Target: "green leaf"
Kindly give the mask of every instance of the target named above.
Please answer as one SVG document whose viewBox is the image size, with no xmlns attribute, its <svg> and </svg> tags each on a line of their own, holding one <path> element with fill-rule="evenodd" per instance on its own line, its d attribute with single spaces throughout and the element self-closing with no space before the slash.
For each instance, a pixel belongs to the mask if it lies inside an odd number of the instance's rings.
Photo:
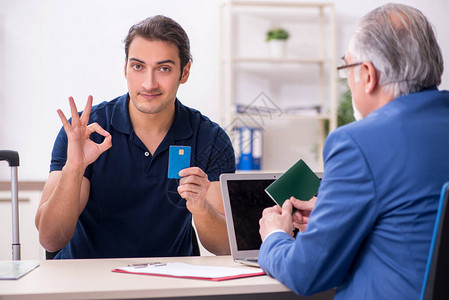
<svg viewBox="0 0 449 300">
<path fill-rule="evenodd" d="M 289 38 L 289 34 L 287 30 L 280 28 L 274 28 L 276 29 L 272 29 L 267 32 L 266 41 L 275 40 L 286 40 Z"/>
</svg>

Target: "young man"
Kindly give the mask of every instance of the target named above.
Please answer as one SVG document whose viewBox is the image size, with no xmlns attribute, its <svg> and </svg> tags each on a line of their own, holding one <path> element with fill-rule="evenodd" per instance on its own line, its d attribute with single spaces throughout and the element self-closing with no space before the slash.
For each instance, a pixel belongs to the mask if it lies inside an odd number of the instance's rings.
<svg viewBox="0 0 449 300">
<path fill-rule="evenodd" d="M 337 287 L 335 299 L 418 299 L 421 291 L 441 187 L 449 178 L 449 92 L 437 90 L 443 69 L 442 55 L 430 24 L 421 12 L 406 5 L 388 4 L 371 12 L 364 17 L 353 36 L 344 59 L 346 64 L 339 68 L 340 74 L 347 77 L 357 115 L 364 119 L 339 128 L 328 136 L 324 151 L 324 173 L 318 195 L 308 203 L 293 199 L 286 201 L 282 208 L 276 207 L 266 209 L 260 222 L 260 231 L 263 242 L 259 257 L 261 267 L 297 293 L 307 295 Z M 294 238 L 290 235 L 294 226 L 304 230 Z M 301 210 L 292 217 L 292 205 Z"/>
<path fill-rule="evenodd" d="M 113 100 L 92 107 L 92 97 L 89 96 L 84 112 L 79 115 L 73 99 L 69 97 L 72 119 L 70 124 L 62 111 L 58 111 L 63 126 L 55 142 L 49 175 L 36 216 L 36 224 L 42 246 L 50 252 L 61 250 L 56 258 L 90 258 L 192 255 L 192 216 L 200 239 L 205 248 L 216 254 L 227 254 L 229 250 L 222 200 L 218 180 L 221 173 L 236 171 L 233 148 L 227 135 L 220 127 L 198 112 L 181 104 L 176 96 L 179 85 L 188 81 L 191 64 L 189 39 L 179 24 L 165 16 L 154 16 L 131 27 L 125 41 L 125 75 L 128 85 L 128 93 Z M 191 167 L 180 171 L 181 180 L 167 179 L 169 145 L 191 146 Z"/>
</svg>

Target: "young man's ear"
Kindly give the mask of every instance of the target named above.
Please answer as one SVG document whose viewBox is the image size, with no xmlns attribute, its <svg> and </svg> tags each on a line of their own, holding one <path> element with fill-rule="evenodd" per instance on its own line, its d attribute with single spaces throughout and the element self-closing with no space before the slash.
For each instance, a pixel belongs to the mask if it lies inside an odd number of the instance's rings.
<svg viewBox="0 0 449 300">
<path fill-rule="evenodd" d="M 181 84 L 185 83 L 188 80 L 190 73 L 191 62 L 189 61 L 185 66 L 183 69 L 180 81 Z"/>
<path fill-rule="evenodd" d="M 125 58 L 124 71 L 124 75 L 126 79 L 127 77 L 127 58 Z"/>
</svg>

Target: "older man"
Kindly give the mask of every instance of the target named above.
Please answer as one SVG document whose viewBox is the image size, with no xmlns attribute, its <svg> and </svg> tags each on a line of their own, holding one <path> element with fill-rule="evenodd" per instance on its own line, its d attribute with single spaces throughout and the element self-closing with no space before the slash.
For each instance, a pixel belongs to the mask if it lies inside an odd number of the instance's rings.
<svg viewBox="0 0 449 300">
<path fill-rule="evenodd" d="M 346 77 L 352 94 L 355 115 L 361 120 L 335 130 L 327 139 L 324 151 L 324 174 L 317 198 L 305 203 L 294 199 L 286 201 L 283 207 L 266 208 L 260 221 L 260 231 L 263 241 L 258 262 L 263 269 L 299 294 L 307 295 L 336 287 L 336 299 L 418 299 L 422 285 L 441 187 L 449 178 L 449 92 L 437 90 L 443 70 L 442 56 L 431 26 L 421 11 L 405 5 L 388 4 L 368 13 L 361 21 L 351 40 L 342 66 L 338 68 L 342 77 Z M 294 238 L 290 234 L 294 226 L 307 227 Z M 292 205 L 301 210 L 291 218 Z M 309 219 L 306 215 L 313 208 Z"/>
</svg>

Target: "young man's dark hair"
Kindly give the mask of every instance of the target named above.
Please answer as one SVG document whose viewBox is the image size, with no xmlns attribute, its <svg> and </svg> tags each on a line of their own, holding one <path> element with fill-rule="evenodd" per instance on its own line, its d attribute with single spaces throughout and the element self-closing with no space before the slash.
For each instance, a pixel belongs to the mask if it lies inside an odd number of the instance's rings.
<svg viewBox="0 0 449 300">
<path fill-rule="evenodd" d="M 160 15 L 155 16 L 146 18 L 146 19 L 132 26 L 129 31 L 124 41 L 125 45 L 125 51 L 126 59 L 128 59 L 129 47 L 134 38 L 138 36 L 153 41 L 159 40 L 171 43 L 177 46 L 181 63 L 181 76 L 184 68 L 189 61 L 192 61 L 192 57 L 190 51 L 190 44 L 188 36 L 182 27 L 175 21 L 167 17 Z"/>
</svg>

